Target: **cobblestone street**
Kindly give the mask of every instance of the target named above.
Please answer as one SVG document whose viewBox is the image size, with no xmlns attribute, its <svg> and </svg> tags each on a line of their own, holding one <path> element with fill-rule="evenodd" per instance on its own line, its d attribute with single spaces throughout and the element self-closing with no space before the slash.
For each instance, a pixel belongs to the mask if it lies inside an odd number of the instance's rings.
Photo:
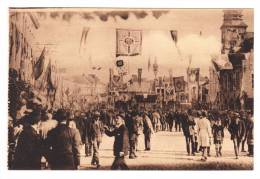
<svg viewBox="0 0 260 179">
<path fill-rule="evenodd" d="M 131 170 L 198 170 L 228 170 L 232 169 L 243 170 L 253 169 L 253 158 L 245 155 L 248 153 L 240 153 L 240 158 L 236 160 L 233 150 L 233 146 L 229 133 L 225 130 L 225 137 L 223 145 L 223 155 L 220 159 L 215 157 L 215 149 L 214 145 L 211 145 L 211 155 L 206 162 L 201 162 L 201 154 L 197 152 L 196 156 L 187 156 L 185 145 L 185 139 L 182 132 L 161 132 L 155 133 L 152 137 L 152 151 L 144 151 L 144 136 L 141 135 L 139 138 L 139 151 L 137 152 L 138 158 L 132 159 L 126 158 L 126 162 Z M 100 157 L 101 169 L 105 170 L 109 169 L 113 161 L 113 152 L 112 150 L 114 137 L 110 138 L 105 135 L 101 144 L 100 153 Z M 81 169 L 95 169 L 95 166 L 90 165 L 91 161 L 91 157 L 83 157 L 84 153 L 84 150 L 82 150 L 82 158 Z"/>
</svg>

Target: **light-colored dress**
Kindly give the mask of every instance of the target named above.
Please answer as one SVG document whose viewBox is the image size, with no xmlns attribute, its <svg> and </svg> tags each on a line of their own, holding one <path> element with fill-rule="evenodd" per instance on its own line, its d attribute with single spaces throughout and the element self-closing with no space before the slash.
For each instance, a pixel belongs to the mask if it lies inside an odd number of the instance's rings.
<svg viewBox="0 0 260 179">
<path fill-rule="evenodd" d="M 206 118 L 203 118 L 199 119 L 197 123 L 198 131 L 198 135 L 199 143 L 202 147 L 206 147 L 210 146 L 210 139 L 212 136 L 212 132 L 209 120 Z"/>
</svg>

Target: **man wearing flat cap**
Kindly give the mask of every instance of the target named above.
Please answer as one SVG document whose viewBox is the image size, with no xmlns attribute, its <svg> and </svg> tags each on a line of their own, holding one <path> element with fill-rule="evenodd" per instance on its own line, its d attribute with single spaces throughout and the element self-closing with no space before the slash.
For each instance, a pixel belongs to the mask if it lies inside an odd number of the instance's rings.
<svg viewBox="0 0 260 179">
<path fill-rule="evenodd" d="M 231 139 L 233 142 L 234 146 L 234 150 L 236 158 L 237 160 L 239 155 L 239 150 L 240 144 L 242 140 L 245 136 L 245 126 L 244 121 L 240 119 L 240 115 L 238 113 L 234 113 L 232 119 L 231 117 L 231 122 L 228 128 L 229 131 L 231 135 Z"/>
</svg>

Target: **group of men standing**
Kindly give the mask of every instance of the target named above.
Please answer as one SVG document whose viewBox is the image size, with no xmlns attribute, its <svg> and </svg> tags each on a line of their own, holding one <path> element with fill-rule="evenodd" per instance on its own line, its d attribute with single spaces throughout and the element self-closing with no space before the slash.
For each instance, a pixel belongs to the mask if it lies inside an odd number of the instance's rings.
<svg viewBox="0 0 260 179">
<path fill-rule="evenodd" d="M 138 111 L 140 110 L 114 111 L 98 110 L 85 112 L 60 109 L 54 111 L 46 109 L 41 105 L 32 100 L 28 106 L 28 102 L 23 100 L 23 106 L 18 110 L 22 114 L 14 120 L 9 116 L 9 169 L 42 169 L 42 158 L 46 159 L 49 169 L 67 170 L 80 169 L 81 147 L 85 145 L 85 157 L 92 157 L 91 164 L 97 168 L 101 166 L 100 162 L 99 149 L 102 142 L 102 138 L 104 134 L 115 138 L 113 148 L 115 158 L 113 163 L 111 169 L 129 169 L 125 162 L 125 156 L 129 155 L 129 159 L 133 159 L 137 158 L 138 140 L 141 134 L 144 133 L 145 150 L 150 152 L 152 134 L 161 130 L 172 130 L 175 119 L 176 132 L 183 131 L 186 143 L 186 148 L 188 155 L 194 155 L 201 150 L 202 156 L 201 160 L 206 161 L 210 153 L 210 146 L 214 142 L 216 151 L 216 157 L 222 157 L 222 147 L 225 127 L 230 132 L 236 158 L 239 156 L 239 147 L 242 143 L 242 152 L 247 141 L 249 155 L 253 156 L 253 120 L 251 112 L 238 113 L 232 112 L 225 116 L 214 115 L 205 111 L 196 111 L 190 110 L 172 113 L 172 111 L 163 113 L 159 111 Z"/>
<path fill-rule="evenodd" d="M 252 114 L 250 111 L 244 112 L 239 113 L 230 111 L 227 115 L 214 115 L 205 111 L 197 111 L 195 113 L 188 109 L 188 113 L 184 113 L 184 117 L 182 121 L 182 125 L 183 133 L 185 137 L 187 151 L 188 155 L 195 155 L 198 151 L 202 151 L 202 156 L 201 160 L 206 161 L 208 156 L 210 156 L 210 148 L 213 143 L 215 144 L 216 157 L 222 157 L 222 146 L 224 138 L 225 128 L 230 134 L 232 142 L 233 141 L 235 157 L 237 160 L 239 157 L 239 153 L 240 145 L 242 144 L 241 152 L 245 152 L 245 142 L 247 142 L 248 148 L 248 156 L 253 156 L 253 151 L 254 145 L 253 141 L 254 139 L 253 135 L 254 125 Z"/>
</svg>

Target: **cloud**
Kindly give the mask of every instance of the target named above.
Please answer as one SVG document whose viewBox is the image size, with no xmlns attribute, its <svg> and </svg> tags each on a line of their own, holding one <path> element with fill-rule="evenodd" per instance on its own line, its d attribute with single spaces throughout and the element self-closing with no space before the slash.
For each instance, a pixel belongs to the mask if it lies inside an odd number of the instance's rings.
<svg viewBox="0 0 260 179">
<path fill-rule="evenodd" d="M 190 34 L 186 36 L 179 40 L 178 45 L 183 55 L 186 56 L 186 61 L 188 61 L 187 57 L 191 55 L 192 59 L 191 67 L 200 67 L 205 74 L 208 70 L 208 68 L 211 64 L 211 56 L 220 53 L 221 45 L 221 43 L 219 39 L 214 36 L 202 36 L 195 34 Z"/>
</svg>

